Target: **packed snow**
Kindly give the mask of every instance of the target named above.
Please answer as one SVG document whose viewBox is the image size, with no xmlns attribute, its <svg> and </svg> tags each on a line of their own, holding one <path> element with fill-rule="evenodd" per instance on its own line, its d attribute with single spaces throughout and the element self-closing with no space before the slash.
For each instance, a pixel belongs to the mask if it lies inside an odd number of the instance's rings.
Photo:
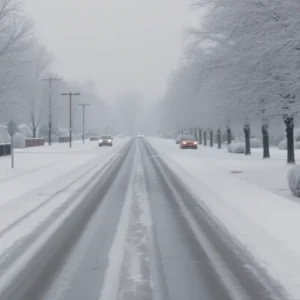
<svg viewBox="0 0 300 300">
<path fill-rule="evenodd" d="M 172 140 L 149 138 L 151 144 L 167 164 L 198 197 L 200 203 L 210 211 L 254 256 L 261 265 L 267 269 L 271 276 L 283 283 L 289 293 L 297 300 L 300 296 L 299 276 L 300 262 L 300 243 L 298 238 L 298 229 L 300 225 L 300 202 L 289 190 L 287 179 L 287 174 L 293 167 L 286 164 L 286 154 L 277 149 L 271 149 L 272 159 L 262 160 L 262 149 L 255 149 L 251 157 L 227 153 L 225 149 L 219 150 L 215 148 L 199 147 L 198 151 L 181 150 Z M 296 156 L 300 157 L 300 153 L 296 150 Z"/>
<path fill-rule="evenodd" d="M 123 208 L 120 219 L 110 251 L 109 256 L 109 263 L 105 275 L 105 280 L 101 291 L 100 300 L 104 300 L 108 299 L 115 300 L 131 299 L 132 297 L 137 299 L 147 297 L 143 289 L 144 286 L 152 286 L 152 280 L 151 276 L 144 275 L 144 271 L 145 265 L 149 265 L 150 257 L 148 250 L 145 250 L 149 248 L 148 241 L 149 230 L 151 223 L 150 211 L 148 206 L 144 172 L 141 159 L 141 154 L 137 145 L 135 158 L 128 188 Z"/>
<path fill-rule="evenodd" d="M 99 157 L 106 158 L 109 153 L 117 151 L 125 141 L 116 139 L 115 144 L 113 148 L 98 148 L 97 142 L 84 144 L 78 142 L 74 143 L 72 148 L 70 149 L 67 144 L 54 144 L 50 146 L 21 149 L 15 150 L 15 168 L 11 169 L 10 156 L 0 157 L 0 206 L 35 189 L 52 182 L 60 176 L 65 174 L 72 173 L 72 171 L 94 159 L 98 159 Z M 55 189 L 55 185 L 52 185 L 53 189 Z"/>
</svg>

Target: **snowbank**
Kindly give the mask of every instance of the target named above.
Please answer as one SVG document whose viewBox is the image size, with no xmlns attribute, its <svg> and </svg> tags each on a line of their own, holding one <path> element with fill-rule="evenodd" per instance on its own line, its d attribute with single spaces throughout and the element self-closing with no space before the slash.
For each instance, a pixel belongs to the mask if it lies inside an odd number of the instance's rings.
<svg viewBox="0 0 300 300">
<path fill-rule="evenodd" d="M 287 150 L 287 143 L 286 139 L 284 140 L 283 140 L 278 144 L 278 148 L 281 150 Z"/>
<path fill-rule="evenodd" d="M 245 153 L 245 144 L 240 142 L 234 142 L 229 145 L 228 146 L 228 152 L 231 153 Z"/>
<path fill-rule="evenodd" d="M 288 178 L 288 184 L 290 189 L 295 196 L 300 197 L 300 166 L 295 166 L 295 167 L 291 169 L 288 173 L 287 180 Z"/>
<path fill-rule="evenodd" d="M 26 146 L 26 137 L 20 133 L 17 132 L 14 136 L 14 148 L 25 148 Z"/>
</svg>

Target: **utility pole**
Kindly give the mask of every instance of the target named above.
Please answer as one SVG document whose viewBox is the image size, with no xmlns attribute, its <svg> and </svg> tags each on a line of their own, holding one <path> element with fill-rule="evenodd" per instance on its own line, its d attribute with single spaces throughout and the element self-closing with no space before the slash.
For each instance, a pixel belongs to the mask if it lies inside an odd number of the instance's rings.
<svg viewBox="0 0 300 300">
<path fill-rule="evenodd" d="M 68 93 L 62 93 L 61 95 L 65 96 L 69 96 L 69 146 L 71 149 L 72 145 L 72 96 L 78 96 L 81 94 L 79 93 L 74 93 L 70 92 Z"/>
<path fill-rule="evenodd" d="M 82 139 L 84 144 L 85 142 L 85 107 L 91 105 L 87 103 L 79 103 L 81 104 L 77 104 L 82 107 L 82 123 L 83 121 L 82 128 Z"/>
<path fill-rule="evenodd" d="M 49 145 L 51 145 L 52 131 L 52 82 L 55 81 L 59 81 L 63 80 L 59 78 L 55 78 L 51 76 L 48 77 L 50 78 L 41 79 L 44 81 L 48 81 L 49 87 L 49 116 L 48 133 L 48 141 Z"/>
</svg>

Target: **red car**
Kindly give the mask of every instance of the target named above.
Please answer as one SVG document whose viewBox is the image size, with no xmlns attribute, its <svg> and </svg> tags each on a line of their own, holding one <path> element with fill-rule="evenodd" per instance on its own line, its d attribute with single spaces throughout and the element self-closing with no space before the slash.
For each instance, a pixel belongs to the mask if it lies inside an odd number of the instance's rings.
<svg viewBox="0 0 300 300">
<path fill-rule="evenodd" d="M 183 149 L 189 148 L 192 149 L 198 149 L 198 143 L 194 137 L 192 136 L 182 136 L 180 142 L 180 148 Z"/>
</svg>

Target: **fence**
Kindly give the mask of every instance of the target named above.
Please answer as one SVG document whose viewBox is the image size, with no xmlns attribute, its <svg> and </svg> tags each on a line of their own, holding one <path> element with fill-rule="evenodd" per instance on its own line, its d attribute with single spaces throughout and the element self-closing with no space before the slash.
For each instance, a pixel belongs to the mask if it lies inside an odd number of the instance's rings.
<svg viewBox="0 0 300 300">
<path fill-rule="evenodd" d="M 4 156 L 12 154 L 11 153 L 11 144 L 0 144 L 0 156 Z"/>
<path fill-rule="evenodd" d="M 43 138 L 26 138 L 25 142 L 25 146 L 26 148 L 29 147 L 44 146 L 45 142 Z"/>
</svg>

